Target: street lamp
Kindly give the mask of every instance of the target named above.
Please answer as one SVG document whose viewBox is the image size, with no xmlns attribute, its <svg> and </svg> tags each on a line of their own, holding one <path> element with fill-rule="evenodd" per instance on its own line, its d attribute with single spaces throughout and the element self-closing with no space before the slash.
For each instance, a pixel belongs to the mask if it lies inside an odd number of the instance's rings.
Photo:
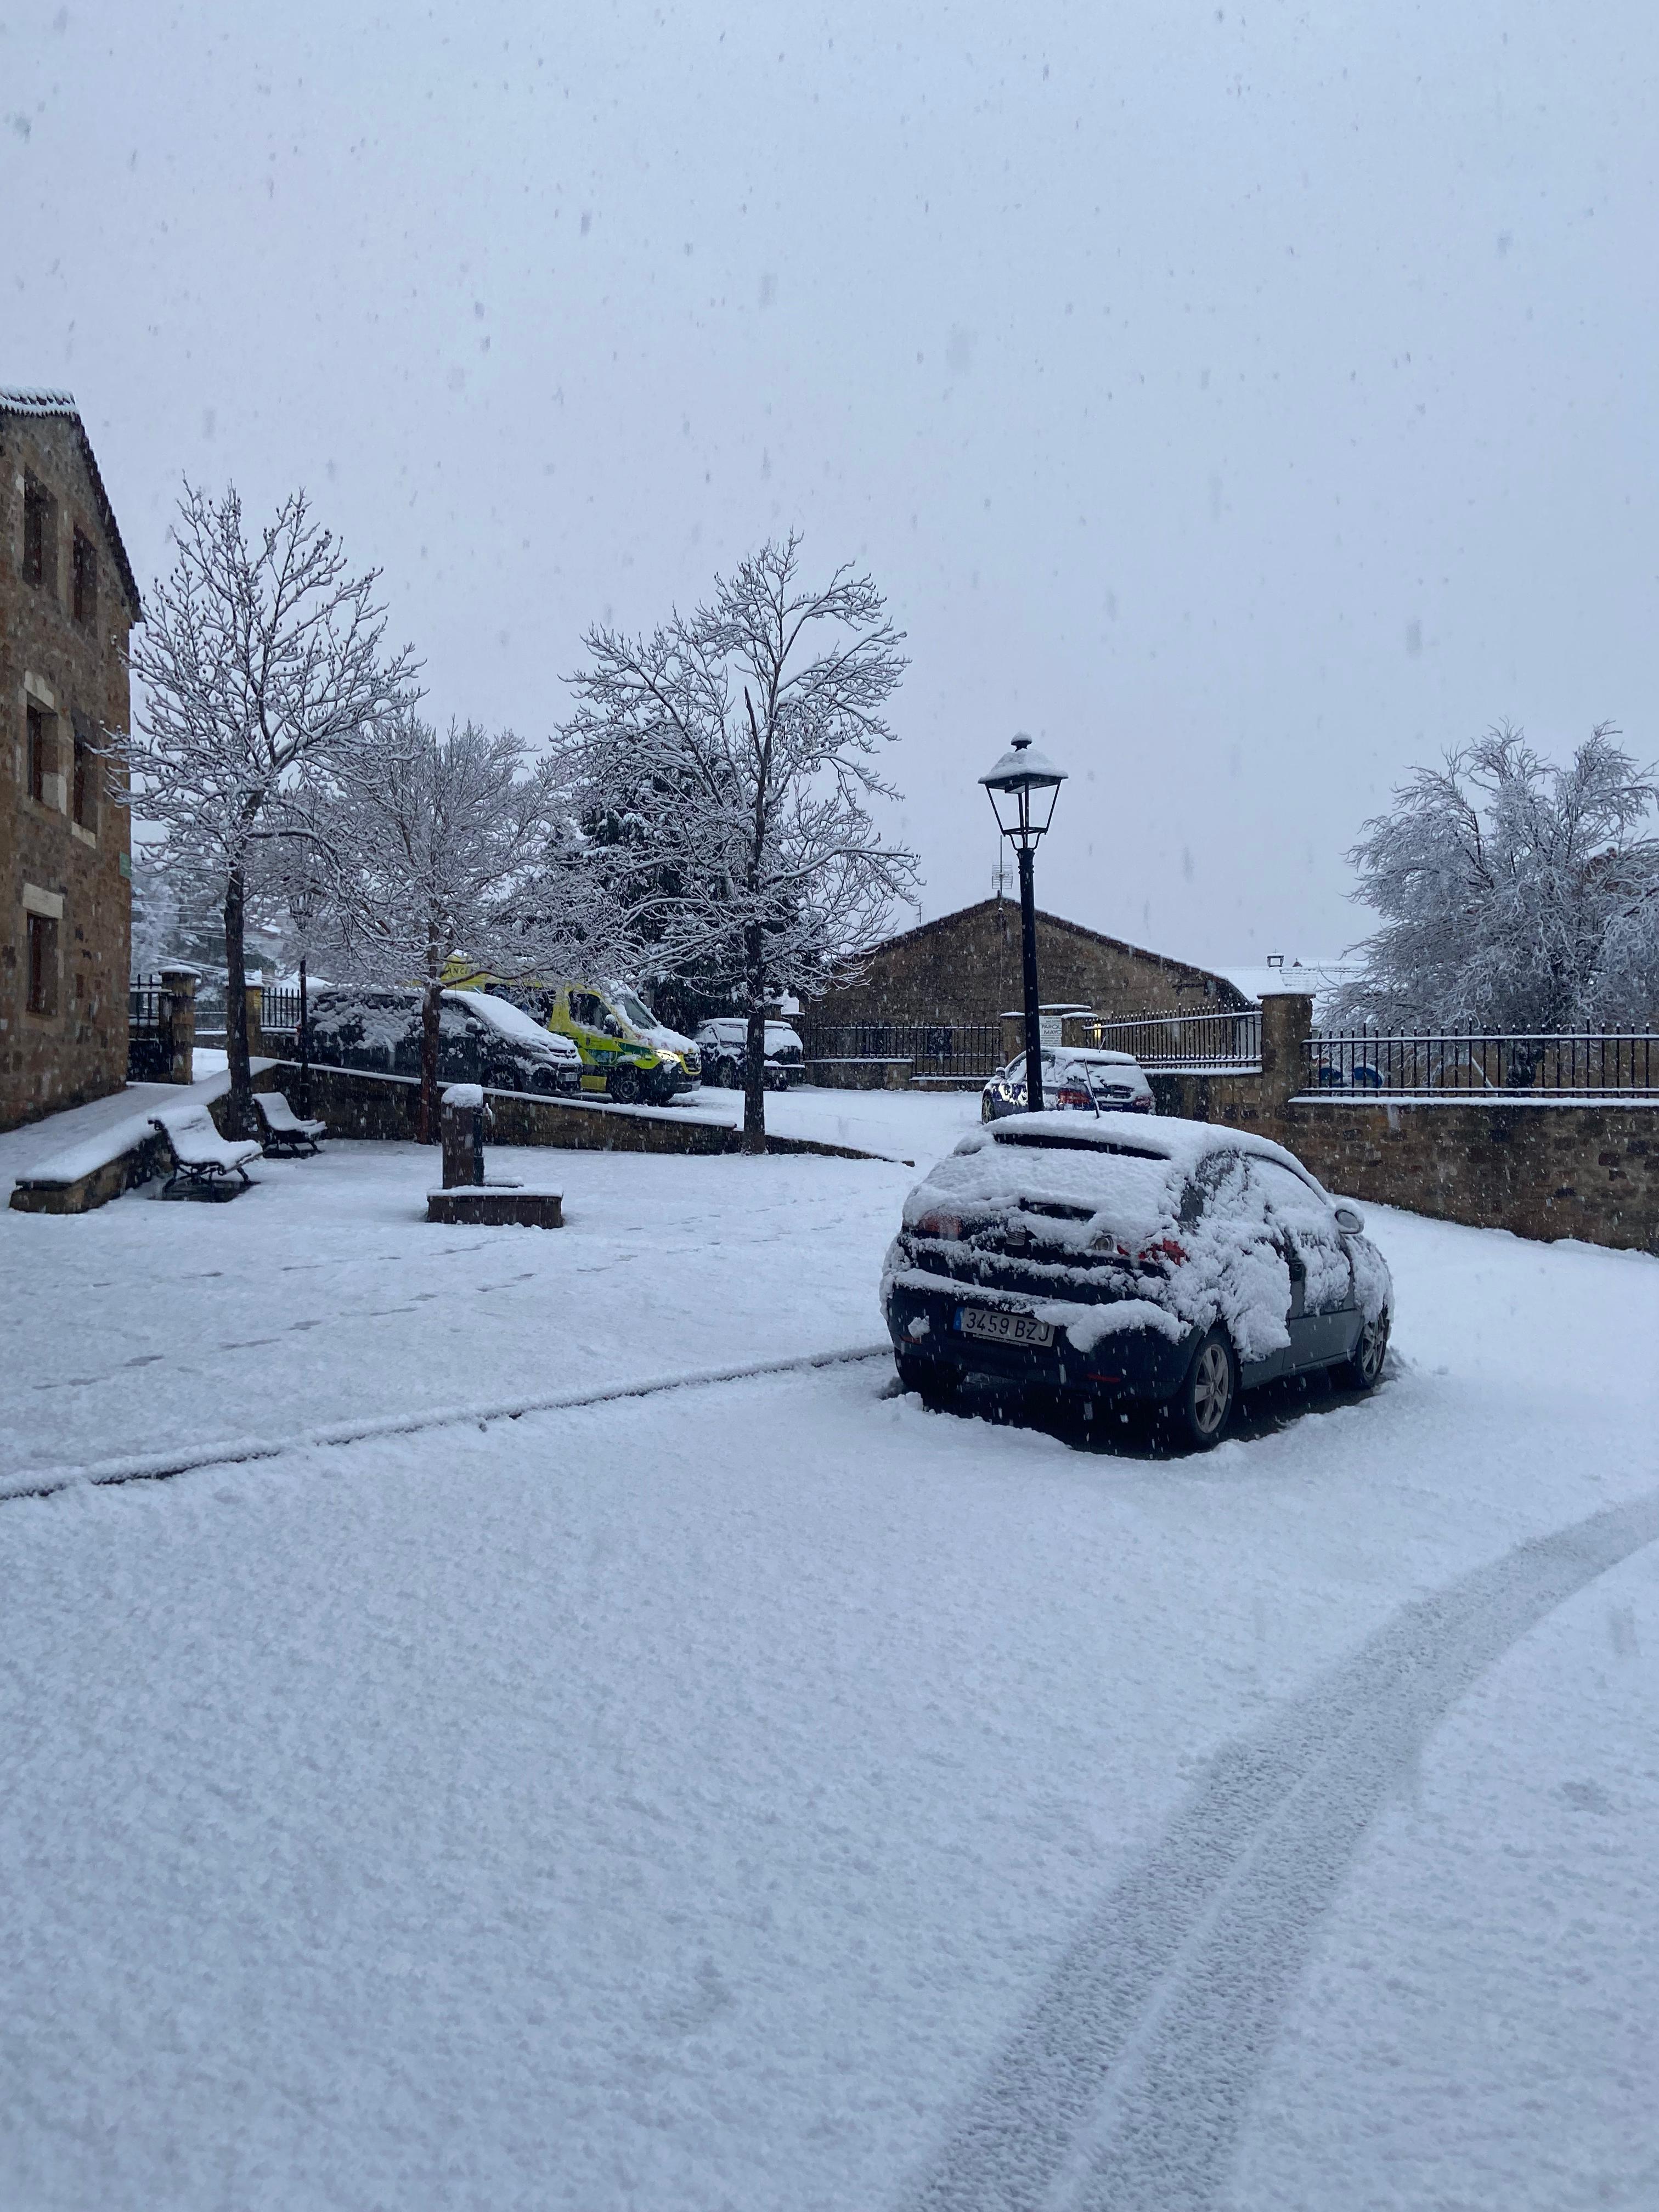
<svg viewBox="0 0 1659 2212">
<path fill-rule="evenodd" d="M 988 791 L 1002 835 L 1013 844 L 1018 856 L 1021 903 L 1027 1109 L 1043 1110 L 1042 1046 L 1035 932 L 1034 859 L 1036 846 L 1050 825 L 1059 786 L 1066 777 L 1035 748 L 1029 735 L 1015 735 L 1009 750 L 980 781 Z"/>
<path fill-rule="evenodd" d="M 300 1060 L 300 1115 L 307 1117 L 311 1112 L 307 987 L 307 960 L 310 932 L 321 903 L 321 886 L 303 878 L 290 888 L 287 902 L 301 949 L 298 965 L 299 1000 L 298 1020 Z"/>
</svg>

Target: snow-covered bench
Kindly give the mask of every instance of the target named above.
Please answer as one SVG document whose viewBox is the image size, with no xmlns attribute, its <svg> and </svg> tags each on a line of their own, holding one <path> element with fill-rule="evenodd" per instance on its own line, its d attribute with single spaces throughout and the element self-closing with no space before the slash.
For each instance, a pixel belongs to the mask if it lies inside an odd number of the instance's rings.
<svg viewBox="0 0 1659 2212">
<path fill-rule="evenodd" d="M 231 1140 L 221 1137 L 204 1105 L 169 1110 L 151 1117 L 152 1125 L 167 1138 L 177 1165 L 160 1194 L 164 1197 L 198 1195 L 220 1200 L 231 1199 L 250 1182 L 246 1164 L 261 1156 L 261 1146 L 256 1139 Z"/>
<path fill-rule="evenodd" d="M 301 1152 L 316 1154 L 319 1140 L 326 1133 L 325 1121 L 307 1119 L 296 1115 L 283 1093 L 274 1092 L 254 1092 L 253 1101 L 265 1131 L 262 1149 L 266 1157 L 298 1156 Z"/>
</svg>

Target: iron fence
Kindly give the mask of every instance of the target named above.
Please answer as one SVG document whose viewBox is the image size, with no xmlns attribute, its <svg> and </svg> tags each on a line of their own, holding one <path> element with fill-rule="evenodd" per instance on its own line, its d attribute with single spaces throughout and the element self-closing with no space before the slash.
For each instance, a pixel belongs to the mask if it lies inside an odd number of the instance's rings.
<svg viewBox="0 0 1659 2212">
<path fill-rule="evenodd" d="M 132 977 L 129 990 L 129 1047 L 127 1075 L 130 1081 L 166 1080 L 172 1064 L 170 998 L 159 975 Z"/>
<path fill-rule="evenodd" d="M 266 1035 L 298 1032 L 300 996 L 297 988 L 269 987 L 264 991 L 261 1018 L 262 1030 Z"/>
<path fill-rule="evenodd" d="M 815 1060 L 907 1060 L 917 1078 L 987 1079 L 1001 1064 L 1000 1025 L 995 1023 L 911 1022 L 874 1021 L 842 1025 L 797 1021 L 808 1064 Z"/>
<path fill-rule="evenodd" d="M 1083 1039 L 1095 1048 L 1128 1052 L 1143 1067 L 1195 1072 L 1258 1069 L 1261 1059 L 1261 1012 L 1259 1007 L 1238 1011 L 1144 1017 L 1121 1020 L 1095 1020 L 1082 1026 Z"/>
<path fill-rule="evenodd" d="M 1416 1034 L 1360 1031 L 1316 1034 L 1304 1043 L 1309 1093 L 1443 1095 L 1459 1092 L 1593 1097 L 1659 1095 L 1659 1036 L 1644 1032 L 1555 1034 L 1452 1032 Z"/>
</svg>

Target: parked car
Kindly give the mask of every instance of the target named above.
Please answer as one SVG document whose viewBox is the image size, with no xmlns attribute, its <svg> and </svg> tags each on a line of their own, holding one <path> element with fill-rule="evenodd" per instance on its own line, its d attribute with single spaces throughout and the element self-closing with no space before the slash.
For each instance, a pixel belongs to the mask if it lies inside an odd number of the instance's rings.
<svg viewBox="0 0 1659 2212">
<path fill-rule="evenodd" d="M 1056 1110 L 1154 1112 L 1152 1090 L 1144 1072 L 1131 1054 L 1105 1049 L 1064 1047 L 1042 1051 L 1042 1085 L 1045 1109 Z M 1026 1111 L 1025 1054 L 1022 1053 L 991 1077 L 981 1095 L 981 1120 L 988 1122 Z"/>
<path fill-rule="evenodd" d="M 716 1018 L 702 1023 L 696 1037 L 708 1080 L 726 1088 L 740 1088 L 744 1082 L 747 1054 L 747 1021 L 741 1018 Z M 764 1024 L 764 1079 L 767 1089 L 783 1091 L 803 1079 L 805 1058 L 804 1043 L 796 1030 L 787 1022 L 769 1020 Z"/>
<path fill-rule="evenodd" d="M 1331 1369 L 1347 1387 L 1369 1392 L 1381 1376 L 1394 1308 L 1390 1276 L 1355 1209 L 1333 1200 L 1291 1153 L 1266 1139 L 1214 1125 L 1169 1118 L 1048 1112 L 1008 1117 L 968 1135 L 910 1194 L 883 1272 L 882 1298 L 901 1382 L 935 1407 L 946 1404 L 969 1376 L 1019 1391 L 1038 1386 L 1082 1401 L 1140 1400 L 1159 1403 L 1193 1446 L 1212 1446 L 1227 1431 L 1240 1391 L 1306 1370 Z"/>
<path fill-rule="evenodd" d="M 634 987 L 622 981 L 592 984 L 562 982 L 514 994 L 521 1004 L 532 1005 L 551 1032 L 567 1036 L 578 1049 L 582 1062 L 581 1089 L 603 1093 L 619 1102 L 665 1104 L 702 1083 L 702 1057 L 693 1041 L 659 1022 Z"/>
<path fill-rule="evenodd" d="M 441 1001 L 438 1078 L 441 1083 L 474 1082 L 495 1090 L 526 1091 L 544 1096 L 574 1094 L 581 1075 L 581 1057 L 568 1039 L 552 1036 L 530 1016 L 502 1000 L 476 991 L 445 990 Z M 422 993 L 415 988 L 392 987 L 356 988 L 330 987 L 312 994 L 309 1004 L 310 1055 L 315 1063 L 410 1076 L 420 1074 L 422 1036 Z"/>
</svg>

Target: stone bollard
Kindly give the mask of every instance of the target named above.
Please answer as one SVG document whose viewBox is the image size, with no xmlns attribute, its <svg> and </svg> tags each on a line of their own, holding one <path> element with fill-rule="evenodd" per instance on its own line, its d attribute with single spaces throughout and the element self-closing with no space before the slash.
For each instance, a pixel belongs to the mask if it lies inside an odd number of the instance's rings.
<svg viewBox="0 0 1659 2212">
<path fill-rule="evenodd" d="M 163 1079 L 175 1085 L 190 1085 L 193 1080 L 193 1049 L 195 1029 L 195 1000 L 198 977 L 193 969 L 168 969 L 161 975 L 165 1010 L 160 1017 L 162 1048 L 167 1054 L 167 1068 Z"/>
<path fill-rule="evenodd" d="M 480 1085 L 451 1085 L 442 1095 L 440 1109 L 443 1188 L 482 1188 L 484 1182 L 483 1130 L 488 1110 Z"/>
</svg>

